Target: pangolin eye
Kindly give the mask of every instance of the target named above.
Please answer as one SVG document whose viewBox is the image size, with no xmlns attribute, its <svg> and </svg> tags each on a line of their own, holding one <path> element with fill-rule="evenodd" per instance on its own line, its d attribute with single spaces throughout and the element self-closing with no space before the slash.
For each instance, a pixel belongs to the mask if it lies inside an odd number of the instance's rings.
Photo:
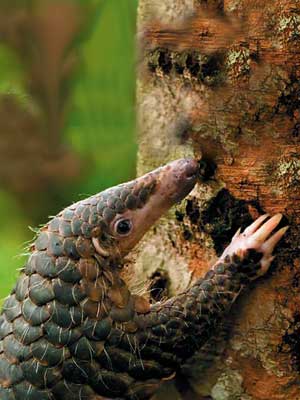
<svg viewBox="0 0 300 400">
<path fill-rule="evenodd" d="M 132 229 L 132 224 L 131 220 L 127 219 L 122 219 L 118 221 L 117 220 L 115 227 L 116 232 L 120 235 L 125 235 L 129 234 Z"/>
</svg>

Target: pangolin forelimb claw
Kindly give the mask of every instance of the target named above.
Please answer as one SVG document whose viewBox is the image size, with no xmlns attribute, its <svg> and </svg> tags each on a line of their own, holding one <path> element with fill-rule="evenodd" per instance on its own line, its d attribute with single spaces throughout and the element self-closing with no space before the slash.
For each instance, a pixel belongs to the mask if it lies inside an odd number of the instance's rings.
<svg viewBox="0 0 300 400">
<path fill-rule="evenodd" d="M 282 218 L 282 214 L 277 214 L 266 221 L 269 216 L 270 215 L 266 214 L 261 216 L 241 233 L 240 230 L 235 234 L 229 246 L 225 250 L 221 257 L 222 260 L 227 256 L 231 257 L 235 254 L 239 256 L 242 259 L 247 256 L 248 250 L 254 250 L 262 255 L 260 262 L 261 269 L 257 273 L 257 277 L 264 274 L 268 269 L 273 259 L 272 252 L 277 244 L 287 231 L 288 227 L 282 228 L 272 235 L 272 233 L 278 226 Z"/>
<path fill-rule="evenodd" d="M 282 218 L 282 214 L 276 214 L 261 226 L 253 235 L 252 239 L 257 242 L 261 244 L 263 242 L 264 242 L 271 233 L 278 225 L 280 221 Z"/>
<path fill-rule="evenodd" d="M 254 233 L 261 225 L 269 216 L 269 214 L 264 214 L 256 219 L 252 224 L 245 229 L 243 233 L 247 236 L 248 236 Z"/>
</svg>

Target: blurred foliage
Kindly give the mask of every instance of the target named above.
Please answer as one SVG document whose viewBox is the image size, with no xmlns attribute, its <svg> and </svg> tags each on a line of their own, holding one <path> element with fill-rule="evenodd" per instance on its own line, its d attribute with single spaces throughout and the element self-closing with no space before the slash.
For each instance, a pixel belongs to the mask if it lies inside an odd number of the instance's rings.
<svg viewBox="0 0 300 400">
<path fill-rule="evenodd" d="M 132 160 L 134 151 L 132 135 L 135 116 L 133 107 L 135 94 L 133 84 L 133 76 L 135 67 L 133 30 L 135 26 L 135 9 L 137 1 L 131 3 L 132 12 L 129 12 L 129 1 L 119 1 L 115 0 L 103 7 L 103 14 L 100 18 L 101 23 L 97 25 L 95 30 L 83 48 L 83 55 L 84 61 L 74 89 L 73 100 L 74 107 L 70 115 L 67 136 L 79 153 L 88 154 L 90 160 L 94 162 L 94 168 L 91 172 L 88 180 L 84 181 L 82 187 L 83 193 L 89 193 L 90 188 L 101 188 L 110 186 L 115 183 L 123 180 L 133 173 L 132 164 L 127 161 Z M 116 37 L 120 40 L 111 40 Z M 92 57 L 95 62 L 90 62 Z M 113 157 L 116 162 L 111 162 Z"/>
<path fill-rule="evenodd" d="M 0 297 L 2 298 L 11 290 L 17 274 L 16 269 L 23 266 L 25 259 L 20 257 L 33 234 L 27 227 L 46 223 L 48 214 L 52 215 L 71 202 L 133 177 L 135 173 L 135 111 L 134 107 L 135 91 L 135 33 L 137 0 L 8 0 L 2 0 L 0 7 L 0 154 L 1 161 L 0 176 Z"/>
</svg>

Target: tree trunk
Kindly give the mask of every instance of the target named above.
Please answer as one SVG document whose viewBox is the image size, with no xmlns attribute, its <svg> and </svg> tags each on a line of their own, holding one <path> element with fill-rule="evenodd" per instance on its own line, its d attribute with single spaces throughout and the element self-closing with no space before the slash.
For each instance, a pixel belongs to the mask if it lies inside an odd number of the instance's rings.
<svg viewBox="0 0 300 400">
<path fill-rule="evenodd" d="M 204 161 L 207 180 L 197 186 L 183 204 L 179 205 L 148 234 L 138 250 L 135 276 L 141 281 L 148 279 L 153 299 L 178 293 L 203 274 L 220 254 L 238 228 L 243 227 L 260 214 L 282 212 L 290 227 L 289 233 L 276 250 L 277 256 L 269 273 L 253 285 L 236 303 L 231 314 L 212 340 L 183 369 L 182 376 L 163 387 L 157 399 L 271 400 L 300 400 L 300 237 L 299 233 L 300 205 L 300 0 L 294 0 L 183 0 L 140 0 L 139 13 L 139 27 L 141 46 L 141 59 L 138 86 L 139 121 L 139 175 L 172 159 L 195 154 Z"/>
</svg>

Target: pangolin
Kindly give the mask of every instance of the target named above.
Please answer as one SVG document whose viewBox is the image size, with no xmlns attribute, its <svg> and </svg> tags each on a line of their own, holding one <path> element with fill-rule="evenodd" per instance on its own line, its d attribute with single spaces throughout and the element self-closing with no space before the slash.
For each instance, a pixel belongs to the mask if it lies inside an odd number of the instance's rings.
<svg viewBox="0 0 300 400">
<path fill-rule="evenodd" d="M 247 283 L 265 273 L 273 259 L 272 250 L 288 228 L 282 228 L 274 232 L 281 218 L 280 213 L 269 219 L 267 214 L 260 217 L 242 233 L 238 232 L 220 258 L 205 276 L 181 294 L 170 299 L 150 305 L 144 298 L 131 294 L 120 273 L 124 264 L 124 257 L 131 251 L 154 222 L 175 203 L 183 199 L 193 188 L 197 180 L 198 162 L 193 159 L 180 159 L 155 170 L 135 180 L 114 187 L 76 203 L 65 209 L 51 220 L 41 229 L 34 242 L 27 263 L 21 271 L 15 287 L 4 303 L 0 319 L 0 400 L 55 400 L 146 399 L 152 395 L 164 380 L 172 378 L 184 362 L 206 343 L 214 327 L 224 316 Z"/>
</svg>

